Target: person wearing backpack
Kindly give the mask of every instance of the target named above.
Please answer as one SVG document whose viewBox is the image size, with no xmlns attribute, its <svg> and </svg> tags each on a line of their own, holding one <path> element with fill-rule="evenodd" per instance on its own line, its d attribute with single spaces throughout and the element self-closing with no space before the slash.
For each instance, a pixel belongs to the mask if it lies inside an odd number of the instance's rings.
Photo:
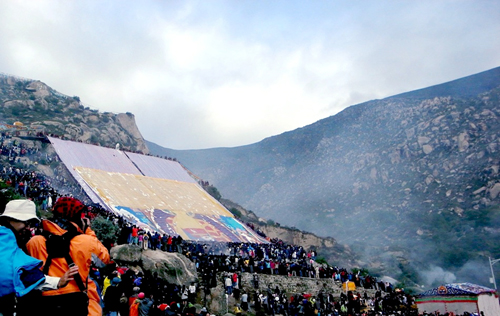
<svg viewBox="0 0 500 316">
<path fill-rule="evenodd" d="M 43 262 L 27 255 L 22 249 L 24 246 L 21 240 L 20 234 L 31 226 L 35 222 L 40 222 L 36 214 L 36 207 L 33 201 L 27 200 L 12 200 L 5 205 L 5 210 L 0 216 L 0 264 L 0 315 L 7 316 L 14 315 L 14 313 L 21 314 L 20 309 L 30 301 L 23 301 L 23 300 L 36 290 L 51 290 L 64 287 L 72 278 L 70 277 L 78 272 L 78 267 L 74 267 L 65 271 L 61 278 L 46 276 L 39 270 Z M 18 305 L 16 311 L 16 300 L 18 300 Z"/>
<path fill-rule="evenodd" d="M 43 292 L 41 302 L 46 313 L 52 316 L 66 315 L 77 316 L 102 316 L 102 310 L 100 303 L 100 297 L 94 282 L 88 280 L 89 273 L 93 254 L 105 264 L 109 263 L 110 259 L 108 251 L 104 245 L 98 240 L 94 232 L 90 227 L 90 221 L 81 215 L 86 206 L 77 199 L 69 197 L 61 197 L 56 202 L 53 208 L 53 221 L 43 220 L 44 234 L 33 237 L 27 244 L 28 253 L 44 262 L 44 270 L 51 276 L 61 276 L 67 270 L 69 265 L 76 264 L 79 268 L 79 272 L 65 288 Z"/>
<path fill-rule="evenodd" d="M 235 306 L 233 311 L 236 316 L 241 316 L 242 314 L 242 310 L 240 306 L 240 304 L 236 304 L 236 306 Z"/>
<path fill-rule="evenodd" d="M 144 293 L 140 292 L 138 295 L 137 299 L 135 301 L 132 305 L 129 312 L 129 316 L 146 316 L 148 315 L 150 310 L 154 303 L 152 299 L 148 298 L 146 298 Z"/>
<path fill-rule="evenodd" d="M 141 301 L 144 297 L 144 293 L 140 292 L 137 297 L 130 307 L 129 312 L 129 316 L 139 316 L 139 305 Z"/>
<path fill-rule="evenodd" d="M 122 280 L 118 277 L 114 277 L 111 282 L 111 285 L 107 289 L 106 293 L 104 296 L 104 304 L 105 304 L 104 308 L 107 316 L 117 316 L 120 309 L 120 302 L 122 295 L 122 290 L 119 285 Z"/>
</svg>

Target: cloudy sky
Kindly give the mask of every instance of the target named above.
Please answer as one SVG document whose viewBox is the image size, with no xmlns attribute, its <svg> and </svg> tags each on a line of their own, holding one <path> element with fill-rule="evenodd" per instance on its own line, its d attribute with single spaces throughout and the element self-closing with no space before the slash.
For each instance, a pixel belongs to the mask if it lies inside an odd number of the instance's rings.
<svg viewBox="0 0 500 316">
<path fill-rule="evenodd" d="M 500 1 L 444 1 L 404 1 L 247 1 L 243 0 L 221 1 L 90 1 L 0 0 L 0 72 L 41 81 L 62 93 L 72 96 L 79 96 L 85 105 L 103 112 L 133 113 L 143 137 L 165 147 L 177 149 L 191 149 L 240 146 L 307 125 L 337 113 L 347 106 L 444 82 L 500 66 Z"/>
</svg>

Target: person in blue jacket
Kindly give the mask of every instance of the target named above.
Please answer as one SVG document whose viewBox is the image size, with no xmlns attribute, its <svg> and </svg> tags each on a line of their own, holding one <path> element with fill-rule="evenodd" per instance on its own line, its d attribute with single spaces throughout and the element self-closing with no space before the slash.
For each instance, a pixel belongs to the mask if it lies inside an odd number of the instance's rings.
<svg viewBox="0 0 500 316">
<path fill-rule="evenodd" d="M 23 251 L 22 238 L 20 237 L 26 229 L 39 220 L 36 214 L 36 207 L 33 201 L 27 200 L 12 200 L 5 205 L 5 210 L 0 216 L 0 316 L 9 316 L 15 314 L 15 305 L 18 298 L 22 297 L 33 290 L 42 290 L 57 289 L 65 286 L 74 278 L 70 277 L 78 272 L 78 267 L 75 266 L 67 270 L 62 278 L 45 276 L 40 269 L 43 264 L 43 262 L 28 255 Z"/>
</svg>

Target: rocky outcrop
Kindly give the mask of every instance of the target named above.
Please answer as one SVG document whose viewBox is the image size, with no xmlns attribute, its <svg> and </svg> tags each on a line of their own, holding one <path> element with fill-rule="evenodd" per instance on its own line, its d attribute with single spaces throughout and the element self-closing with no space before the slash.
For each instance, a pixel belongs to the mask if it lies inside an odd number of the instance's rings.
<svg viewBox="0 0 500 316">
<path fill-rule="evenodd" d="M 491 189 L 489 190 L 490 196 L 491 199 L 493 200 L 497 198 L 500 192 L 500 183 L 495 183 Z"/>
<path fill-rule="evenodd" d="M 51 90 L 48 86 L 40 81 L 33 81 L 26 84 L 25 89 L 26 90 L 32 92 L 35 96 L 39 97 L 43 97 L 48 96 L 51 94 L 50 90 Z"/>
<path fill-rule="evenodd" d="M 79 97 L 72 97 L 61 94 L 48 86 L 43 82 L 0 75 L 0 106 L 0 114 L 4 123 L 11 124 L 16 121 L 20 121 L 34 134 L 40 132 L 57 135 L 68 139 L 110 147 L 115 147 L 118 142 L 123 150 L 137 151 L 144 153 L 150 152 L 136 124 L 134 115 L 130 113 L 123 113 L 117 114 L 106 112 L 102 113 L 84 106 L 81 102 Z"/>
<path fill-rule="evenodd" d="M 140 132 L 136 124 L 134 115 L 130 113 L 125 114 L 121 113 L 116 116 L 117 122 L 124 130 L 128 132 L 129 138 L 130 137 L 137 143 L 136 150 L 141 151 L 139 152 L 147 153 L 148 149 Z M 122 143 L 127 143 L 127 138 L 122 139 Z"/>
<path fill-rule="evenodd" d="M 170 253 L 162 251 L 144 250 L 142 248 L 132 245 L 120 245 L 112 248 L 110 254 L 114 261 L 121 265 L 125 265 L 133 268 L 139 271 L 148 271 L 152 274 L 157 273 L 158 277 L 172 283 L 183 285 L 188 285 L 192 282 L 197 280 L 197 273 L 194 263 L 182 254 L 174 253 Z"/>
</svg>

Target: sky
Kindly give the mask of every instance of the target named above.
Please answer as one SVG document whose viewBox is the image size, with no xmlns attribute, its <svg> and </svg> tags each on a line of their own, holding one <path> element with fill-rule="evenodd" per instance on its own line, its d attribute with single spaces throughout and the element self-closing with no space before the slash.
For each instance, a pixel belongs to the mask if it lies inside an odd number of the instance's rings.
<svg viewBox="0 0 500 316">
<path fill-rule="evenodd" d="M 102 112 L 133 113 L 142 136 L 146 139 L 164 147 L 176 149 L 194 149 L 241 146 L 308 125 L 335 114 L 352 105 L 445 82 L 500 66 L 500 1 L 421 0 L 375 1 L 257 1 L 236 0 L 230 1 L 90 1 L 0 0 L 0 73 L 41 81 L 63 94 L 79 97 L 84 105 Z"/>
</svg>

